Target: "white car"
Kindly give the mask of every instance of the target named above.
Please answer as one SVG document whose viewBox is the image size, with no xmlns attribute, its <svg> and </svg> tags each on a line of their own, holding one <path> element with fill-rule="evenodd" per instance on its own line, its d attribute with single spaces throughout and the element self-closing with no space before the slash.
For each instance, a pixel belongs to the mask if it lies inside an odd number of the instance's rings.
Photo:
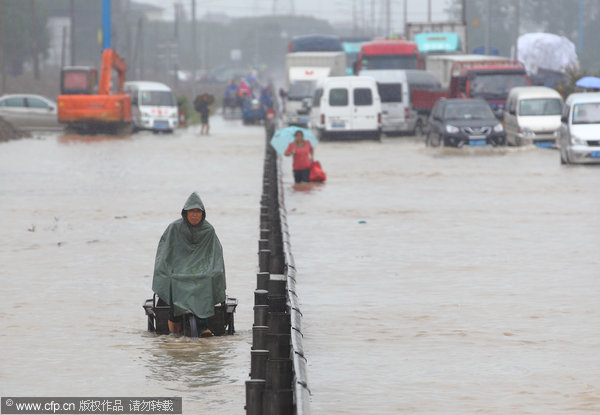
<svg viewBox="0 0 600 415">
<path fill-rule="evenodd" d="M 562 164 L 578 163 L 600 163 L 600 92 L 598 93 L 576 93 L 569 95 L 565 103 L 562 115 L 558 145 L 560 153 L 560 159 Z"/>
<path fill-rule="evenodd" d="M 0 117 L 11 124 L 18 129 L 28 131 L 59 131 L 63 130 L 63 126 L 58 122 L 57 113 L 57 106 L 55 102 L 41 95 L 25 94 L 9 94 L 0 97 Z"/>
</svg>

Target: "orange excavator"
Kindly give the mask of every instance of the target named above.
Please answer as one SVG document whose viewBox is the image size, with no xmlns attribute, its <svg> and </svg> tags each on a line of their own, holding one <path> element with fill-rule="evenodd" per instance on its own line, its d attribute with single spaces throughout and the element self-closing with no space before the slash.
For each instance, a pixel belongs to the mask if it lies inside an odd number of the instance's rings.
<svg viewBox="0 0 600 415">
<path fill-rule="evenodd" d="M 98 85 L 96 86 L 97 73 L 95 68 L 79 66 L 66 67 L 61 70 L 61 94 L 57 100 L 59 122 L 66 124 L 67 128 L 78 133 L 101 133 L 116 134 L 127 133 L 132 129 L 131 106 L 131 100 L 130 95 L 124 93 L 123 89 L 125 80 L 126 62 L 112 48 L 105 48 L 102 54 L 102 63 Z M 112 87 L 112 73 L 113 69 L 118 73 L 118 81 L 116 91 Z"/>
</svg>

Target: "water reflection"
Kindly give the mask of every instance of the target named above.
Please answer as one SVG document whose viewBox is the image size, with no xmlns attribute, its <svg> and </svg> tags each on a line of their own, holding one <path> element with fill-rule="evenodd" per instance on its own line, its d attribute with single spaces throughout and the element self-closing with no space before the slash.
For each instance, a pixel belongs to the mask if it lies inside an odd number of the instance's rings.
<svg viewBox="0 0 600 415">
<path fill-rule="evenodd" d="M 155 337 L 147 364 L 149 372 L 149 376 L 155 380 L 160 380 L 164 382 L 174 382 L 185 385 L 189 388 L 203 387 L 235 382 L 236 380 L 228 377 L 224 369 L 227 365 L 230 357 L 235 351 L 234 343 L 227 340 L 232 336 L 205 338 L 196 338 L 178 337 L 161 335 Z"/>
<path fill-rule="evenodd" d="M 71 133 L 66 133 L 58 136 L 58 142 L 62 144 L 85 143 L 105 142 L 109 141 L 122 140 L 130 140 L 134 138 L 130 135 L 117 136 L 115 135 L 82 135 Z"/>
</svg>

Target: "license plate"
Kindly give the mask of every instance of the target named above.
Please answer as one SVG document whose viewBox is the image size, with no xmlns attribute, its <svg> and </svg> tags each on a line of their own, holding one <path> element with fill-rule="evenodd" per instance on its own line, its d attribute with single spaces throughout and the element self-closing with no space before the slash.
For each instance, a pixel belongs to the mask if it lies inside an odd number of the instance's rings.
<svg viewBox="0 0 600 415">
<path fill-rule="evenodd" d="M 591 152 L 590 156 L 593 158 L 600 158 L 600 151 L 593 151 L 595 152 Z"/>
<path fill-rule="evenodd" d="M 536 147 L 541 148 L 551 148 L 552 146 L 552 142 L 537 142 L 535 143 Z"/>
<path fill-rule="evenodd" d="M 309 122 L 308 118 L 301 118 L 300 121 L 300 123 L 304 124 L 308 124 L 308 120 Z"/>
<path fill-rule="evenodd" d="M 486 140 L 470 140 L 469 145 L 472 146 L 485 146 L 486 144 Z"/>
<path fill-rule="evenodd" d="M 343 128 L 345 127 L 345 123 L 332 123 L 331 126 L 333 128 Z"/>
<path fill-rule="evenodd" d="M 164 122 L 155 122 L 154 124 L 154 128 L 161 130 L 165 130 L 168 129 L 168 123 Z"/>
</svg>

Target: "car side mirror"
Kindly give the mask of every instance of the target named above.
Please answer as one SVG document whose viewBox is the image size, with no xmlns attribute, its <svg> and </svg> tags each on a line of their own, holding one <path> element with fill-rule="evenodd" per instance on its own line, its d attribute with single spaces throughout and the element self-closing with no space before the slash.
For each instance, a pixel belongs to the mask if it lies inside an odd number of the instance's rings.
<svg viewBox="0 0 600 415">
<path fill-rule="evenodd" d="M 50 105 L 47 107 L 49 112 L 51 112 L 55 110 L 55 107 L 51 105 Z"/>
</svg>

